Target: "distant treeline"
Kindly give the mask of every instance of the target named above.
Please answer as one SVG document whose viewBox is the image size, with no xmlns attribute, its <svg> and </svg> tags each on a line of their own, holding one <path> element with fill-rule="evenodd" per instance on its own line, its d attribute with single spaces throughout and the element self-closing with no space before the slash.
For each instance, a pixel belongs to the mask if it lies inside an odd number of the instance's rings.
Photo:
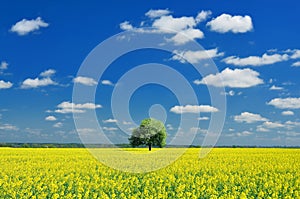
<svg viewBox="0 0 300 199">
<path fill-rule="evenodd" d="M 24 148 L 113 148 L 117 147 L 122 148 L 129 148 L 132 147 L 128 144 L 114 144 L 116 145 L 110 144 L 87 144 L 85 145 L 81 143 L 0 143 L 0 147 Z M 215 146 L 212 148 L 300 148 L 300 146 L 247 146 L 234 145 L 230 146 Z M 213 146 L 205 146 L 193 145 L 189 146 L 183 145 L 168 145 L 165 147 L 170 148 L 210 148 Z M 143 148 L 143 146 L 141 146 L 137 148 Z"/>
<path fill-rule="evenodd" d="M 4 147 L 21 148 L 111 148 L 115 147 L 126 148 L 132 147 L 128 144 L 118 144 L 114 145 L 104 144 L 87 144 L 85 145 L 81 143 L 0 143 L 0 147 Z"/>
<path fill-rule="evenodd" d="M 0 147 L 4 147 L 21 148 L 83 148 L 86 147 L 82 144 L 78 143 L 0 143 Z"/>
</svg>

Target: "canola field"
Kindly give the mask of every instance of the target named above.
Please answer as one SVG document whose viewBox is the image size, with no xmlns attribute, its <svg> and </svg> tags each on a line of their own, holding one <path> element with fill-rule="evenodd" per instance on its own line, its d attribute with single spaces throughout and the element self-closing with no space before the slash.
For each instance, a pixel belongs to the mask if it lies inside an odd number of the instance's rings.
<svg viewBox="0 0 300 199">
<path fill-rule="evenodd" d="M 147 199 L 156 198 L 243 198 L 300 198 L 300 149 L 260 149 L 216 148 L 203 159 L 199 159 L 199 149 L 190 149 L 174 163 L 164 168 L 154 172 L 135 174 L 118 171 L 105 166 L 98 161 L 85 149 L 24 149 L 0 148 L 0 198 L 44 198 L 99 198 L 103 199 L 120 198 L 143 198 Z"/>
</svg>

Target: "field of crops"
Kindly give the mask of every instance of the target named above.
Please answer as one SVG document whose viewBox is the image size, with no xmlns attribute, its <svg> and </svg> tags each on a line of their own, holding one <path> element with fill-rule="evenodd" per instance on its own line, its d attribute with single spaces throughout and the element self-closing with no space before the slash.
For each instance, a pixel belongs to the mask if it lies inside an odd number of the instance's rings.
<svg viewBox="0 0 300 199">
<path fill-rule="evenodd" d="M 199 149 L 190 149 L 177 161 L 169 166 L 154 172 L 137 174 L 127 173 L 111 169 L 101 164 L 85 149 L 22 149 L 0 148 L 0 198 L 108 198 L 204 198 L 300 198 L 300 150 L 296 149 L 215 149 L 203 159 L 199 159 Z"/>
</svg>

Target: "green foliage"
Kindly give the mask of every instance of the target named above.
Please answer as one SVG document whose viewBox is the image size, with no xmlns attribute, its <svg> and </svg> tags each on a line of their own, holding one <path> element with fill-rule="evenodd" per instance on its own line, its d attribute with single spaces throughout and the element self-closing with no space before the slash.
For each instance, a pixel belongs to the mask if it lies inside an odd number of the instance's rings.
<svg viewBox="0 0 300 199">
<path fill-rule="evenodd" d="M 146 145 L 149 146 L 149 150 L 151 150 L 151 146 L 165 147 L 166 143 L 166 139 L 167 135 L 165 126 L 164 125 L 161 121 L 151 118 L 146 118 L 148 119 L 144 119 L 141 123 L 140 126 L 133 130 L 132 135 L 129 139 L 130 144 L 134 147 L 142 145 Z"/>
</svg>

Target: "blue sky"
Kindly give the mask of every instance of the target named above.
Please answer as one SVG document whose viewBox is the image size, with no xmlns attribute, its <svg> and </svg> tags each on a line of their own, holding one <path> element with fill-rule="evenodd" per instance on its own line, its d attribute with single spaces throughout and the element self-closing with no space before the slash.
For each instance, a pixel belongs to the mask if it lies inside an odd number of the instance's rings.
<svg viewBox="0 0 300 199">
<path fill-rule="evenodd" d="M 111 108 L 111 94 L 119 86 L 118 81 L 123 74 L 140 64 L 157 63 L 168 65 L 183 75 L 193 88 L 199 100 L 198 104 L 179 104 L 175 95 L 166 88 L 158 85 L 146 85 L 139 88 L 131 97 L 129 109 L 134 122 L 138 124 L 142 119 L 149 116 L 149 110 L 152 105 L 161 104 L 162 108 L 154 105 L 152 111 L 165 121 L 170 138 L 178 132 L 178 136 L 187 137 L 193 132 L 198 132 L 194 144 L 201 144 L 206 135 L 212 113 L 222 111 L 217 107 L 212 106 L 207 86 L 221 88 L 219 78 L 223 79 L 224 93 L 218 93 L 226 96 L 227 109 L 224 127 L 217 145 L 300 145 L 300 121 L 299 117 L 300 101 L 300 48 L 299 1 L 268 1 L 189 1 L 161 1 L 157 2 L 139 1 L 114 1 L 104 2 L 96 1 L 67 3 L 58 1 L 45 2 L 39 1 L 1 1 L 0 25 L 0 142 L 80 142 L 74 122 L 72 113 L 80 114 L 91 110 L 96 111 L 98 121 L 106 135 L 118 142 L 126 142 L 126 135 L 119 130 L 119 125 L 123 125 L 129 130 L 135 126 L 132 122 L 117 119 L 113 116 Z M 98 82 L 92 77 L 76 75 L 80 66 L 90 52 L 100 43 L 110 37 L 123 31 L 138 32 L 147 28 L 151 28 L 166 35 L 165 41 L 179 47 L 188 44 L 192 38 L 203 47 L 203 51 L 186 50 L 169 53 L 151 50 L 138 51 L 127 54 L 114 61 Z M 79 84 L 88 88 L 98 86 L 94 102 L 72 103 L 73 84 Z M 200 77 L 191 65 L 211 58 L 220 72 Z M 183 130 L 178 127 L 181 115 L 192 115 L 197 117 L 200 125 Z M 78 129 L 87 134 L 93 132 L 93 128 Z M 167 32 L 166 28 L 176 30 L 178 34 Z M 189 37 L 179 37 L 182 32 Z"/>
</svg>

